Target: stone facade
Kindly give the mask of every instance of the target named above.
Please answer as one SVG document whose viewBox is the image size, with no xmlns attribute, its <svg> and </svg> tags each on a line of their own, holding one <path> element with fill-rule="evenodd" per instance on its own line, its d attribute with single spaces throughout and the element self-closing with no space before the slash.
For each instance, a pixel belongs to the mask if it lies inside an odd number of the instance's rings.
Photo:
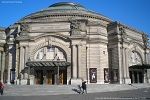
<svg viewBox="0 0 150 100">
<path fill-rule="evenodd" d="M 146 82 L 150 77 L 145 77 L 144 75 L 148 76 L 148 70 L 146 74 L 142 70 L 138 71 L 132 70 L 128 67 L 135 65 L 141 64 L 147 64 L 148 62 L 147 54 L 149 50 L 146 45 L 147 41 L 147 37 L 145 33 L 136 30 L 120 23 L 111 20 L 99 14 L 93 12 L 86 9 L 82 6 L 78 4 L 70 3 L 57 3 L 52 5 L 46 9 L 29 15 L 25 17 L 13 25 L 7 28 L 6 35 L 7 35 L 6 44 L 6 67 L 8 76 L 6 76 L 7 83 L 26 84 L 55 84 L 57 80 L 55 79 L 59 78 L 59 83 L 64 84 L 72 84 L 80 82 L 82 80 L 88 81 L 88 84 L 102 84 L 117 83 L 124 84 Z M 71 63 L 69 64 L 71 65 L 62 69 L 58 66 L 51 67 L 55 61 L 61 62 L 62 61 Z M 27 62 L 32 62 L 30 67 L 27 64 Z M 50 67 L 45 67 L 47 66 L 46 60 Z"/>
<path fill-rule="evenodd" d="M 3 83 L 5 79 L 6 81 L 5 77 L 6 78 L 7 75 L 6 74 L 7 68 L 5 66 L 5 48 L 4 50 L 6 41 L 5 29 L 1 27 L 0 28 L 0 79 Z"/>
</svg>

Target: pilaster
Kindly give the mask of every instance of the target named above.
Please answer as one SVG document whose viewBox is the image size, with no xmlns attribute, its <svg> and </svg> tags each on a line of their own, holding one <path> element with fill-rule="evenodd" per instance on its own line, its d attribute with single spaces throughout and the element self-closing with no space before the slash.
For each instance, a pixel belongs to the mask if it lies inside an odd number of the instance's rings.
<svg viewBox="0 0 150 100">
<path fill-rule="evenodd" d="M 17 80 L 19 77 L 19 51 L 18 44 L 16 44 L 16 64 L 15 73 L 16 71 L 15 75 L 16 85 L 17 83 L 18 85 Z"/>
<path fill-rule="evenodd" d="M 77 69 L 78 75 L 77 73 L 77 78 L 81 77 L 80 74 L 81 76 L 80 72 L 81 73 L 80 69 L 81 67 L 81 45 L 78 45 L 77 48 L 77 56 L 78 54 L 77 59 Z"/>
<path fill-rule="evenodd" d="M 24 47 L 22 45 L 20 48 L 20 67 L 19 65 L 20 69 L 19 67 L 19 72 L 23 71 L 21 70 L 24 69 Z"/>
<path fill-rule="evenodd" d="M 123 51 L 121 46 L 119 42 L 118 45 L 118 49 L 119 59 L 120 57 L 119 62 L 119 80 L 120 84 L 123 84 L 123 69 L 122 62 L 123 54 L 122 56 Z"/>
<path fill-rule="evenodd" d="M 8 68 L 7 69 L 8 72 L 7 75 L 8 73 L 7 78 L 7 84 L 10 84 L 11 78 L 12 73 L 11 75 L 12 63 L 12 52 L 10 52 L 12 48 L 13 50 L 13 45 L 9 45 L 9 50 L 8 55 L 9 59 L 8 62 L 9 60 L 8 64 Z"/>
<path fill-rule="evenodd" d="M 77 78 L 77 46 L 73 44 L 71 48 L 72 48 L 72 60 L 73 74 L 73 78 Z"/>
<path fill-rule="evenodd" d="M 2 70 L 1 68 L 2 72 L 1 76 L 1 80 L 3 83 L 4 74 L 5 62 L 5 52 L 3 52 L 2 57 Z"/>
</svg>

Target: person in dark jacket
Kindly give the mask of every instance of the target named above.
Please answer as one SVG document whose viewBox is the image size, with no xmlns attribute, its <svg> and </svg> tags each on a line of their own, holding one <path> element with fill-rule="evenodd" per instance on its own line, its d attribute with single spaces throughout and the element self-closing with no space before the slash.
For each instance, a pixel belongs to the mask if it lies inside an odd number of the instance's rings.
<svg viewBox="0 0 150 100">
<path fill-rule="evenodd" d="M 87 93 L 87 90 L 86 81 L 83 81 L 82 84 L 82 90 L 83 90 L 82 94 L 85 93 Z"/>
<path fill-rule="evenodd" d="M 0 80 L 0 94 L 3 95 L 4 86 L 2 82 Z"/>
</svg>

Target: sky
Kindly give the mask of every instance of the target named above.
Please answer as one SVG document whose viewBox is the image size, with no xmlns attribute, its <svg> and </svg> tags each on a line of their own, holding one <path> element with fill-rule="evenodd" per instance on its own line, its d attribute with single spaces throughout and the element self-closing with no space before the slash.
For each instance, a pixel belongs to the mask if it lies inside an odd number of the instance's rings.
<svg viewBox="0 0 150 100">
<path fill-rule="evenodd" d="M 134 28 L 138 30 L 146 33 L 150 35 L 150 0 L 0 0 L 0 27 L 7 27 L 13 24 L 18 21 L 22 18 L 30 14 L 38 11 L 48 7 L 49 6 L 55 3 L 62 2 L 71 2 L 78 3 L 82 5 L 89 10 L 91 10 L 98 13 L 103 15 L 113 20 L 113 21 L 117 21 Z"/>
</svg>

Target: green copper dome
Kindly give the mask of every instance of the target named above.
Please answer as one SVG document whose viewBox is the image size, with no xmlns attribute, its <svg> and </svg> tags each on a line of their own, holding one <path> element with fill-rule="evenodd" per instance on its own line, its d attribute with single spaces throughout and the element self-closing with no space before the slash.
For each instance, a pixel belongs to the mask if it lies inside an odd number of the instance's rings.
<svg viewBox="0 0 150 100">
<path fill-rule="evenodd" d="M 76 3 L 64 2 L 58 2 L 60 3 L 56 3 L 50 6 L 49 7 L 48 9 L 54 10 L 55 9 L 59 10 L 60 9 L 65 9 L 68 10 L 66 9 L 71 10 L 86 10 L 85 7 L 84 7 L 81 5 Z"/>
</svg>

